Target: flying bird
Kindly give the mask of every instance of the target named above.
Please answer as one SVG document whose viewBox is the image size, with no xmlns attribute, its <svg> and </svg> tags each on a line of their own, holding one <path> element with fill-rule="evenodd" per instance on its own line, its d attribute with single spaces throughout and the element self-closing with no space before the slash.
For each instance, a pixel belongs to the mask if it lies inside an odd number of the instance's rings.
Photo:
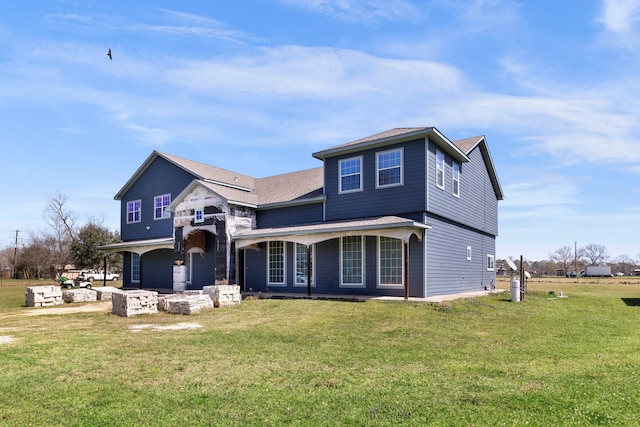
<svg viewBox="0 0 640 427">
<path fill-rule="evenodd" d="M 112 53 L 110 48 L 109 48 L 107 53 L 107 57 L 108 56 L 111 61 L 112 59 Z"/>
</svg>

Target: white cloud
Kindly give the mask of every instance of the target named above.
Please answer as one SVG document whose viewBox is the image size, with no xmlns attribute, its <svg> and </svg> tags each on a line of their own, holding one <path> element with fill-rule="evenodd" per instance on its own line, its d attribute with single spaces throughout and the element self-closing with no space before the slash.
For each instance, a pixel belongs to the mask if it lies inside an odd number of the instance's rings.
<svg viewBox="0 0 640 427">
<path fill-rule="evenodd" d="M 635 25 L 640 19 L 640 0 L 603 0 L 602 10 L 602 14 L 598 17 L 597 22 L 601 23 L 609 31 L 617 33 L 624 33 L 632 31 Z"/>
<path fill-rule="evenodd" d="M 401 0 L 279 0 L 283 3 L 295 7 L 302 8 L 311 12 L 329 16 L 335 19 L 350 22 L 376 22 L 380 21 L 403 22 L 413 21 L 418 13 L 418 9 L 414 5 L 407 1 Z"/>
</svg>

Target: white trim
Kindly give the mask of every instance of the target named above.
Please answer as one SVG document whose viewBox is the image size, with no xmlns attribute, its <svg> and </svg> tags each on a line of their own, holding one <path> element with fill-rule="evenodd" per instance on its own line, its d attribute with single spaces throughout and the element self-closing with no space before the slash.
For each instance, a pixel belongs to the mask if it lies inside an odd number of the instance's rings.
<svg viewBox="0 0 640 427">
<path fill-rule="evenodd" d="M 136 200 L 127 201 L 126 204 L 126 224 L 130 224 L 139 223 L 141 222 L 142 212 L 142 203 L 141 199 L 134 199 Z M 135 220 L 129 221 L 129 205 L 137 202 L 139 206 L 139 209 L 137 210 L 138 214 L 138 220 Z M 131 212 L 135 212 L 137 211 L 133 211 Z"/>
<path fill-rule="evenodd" d="M 287 271 L 286 267 L 287 263 L 286 256 L 286 252 L 287 242 L 280 240 L 267 242 L 266 259 L 266 282 L 268 286 L 286 287 L 286 279 Z M 282 244 L 282 282 L 270 282 L 270 249 L 271 244 L 276 242 Z"/>
<path fill-rule="evenodd" d="M 171 213 L 168 209 L 171 204 L 171 194 L 169 193 L 158 195 L 159 196 L 154 196 L 153 203 L 153 214 L 154 220 L 158 220 L 169 219 L 171 218 Z M 156 214 L 156 209 L 158 208 L 162 209 L 162 216 L 158 217 Z M 157 199 L 159 199 L 163 206 L 156 206 Z M 168 197 L 169 204 L 165 205 L 164 202 L 165 197 Z"/>
<path fill-rule="evenodd" d="M 402 147 L 393 149 L 381 151 L 375 153 L 375 160 L 376 164 L 375 173 L 375 185 L 376 189 L 381 188 L 393 187 L 398 186 L 402 186 L 404 183 L 403 175 L 404 177 L 404 151 Z M 400 181 L 396 183 L 386 184 L 380 184 L 380 173 L 381 171 L 379 164 L 379 157 L 381 154 L 392 153 L 394 152 L 400 152 L 400 163 L 398 166 L 386 167 L 381 170 L 385 170 L 388 170 L 398 168 L 400 169 Z"/>
<path fill-rule="evenodd" d="M 366 288 L 365 271 L 365 243 L 366 237 L 362 235 L 354 235 L 352 236 L 348 236 L 340 237 L 339 243 L 340 259 L 339 265 L 340 271 L 340 288 Z M 345 237 L 360 237 L 361 268 L 361 283 L 345 283 L 343 276 L 344 269 L 343 246 L 343 241 Z"/>
<path fill-rule="evenodd" d="M 131 256 L 130 261 L 131 259 L 131 266 L 130 264 L 131 269 L 130 276 L 131 283 L 140 283 L 141 269 L 141 255 L 137 253 L 133 252 L 131 252 Z M 137 255 L 138 257 L 138 279 L 134 279 L 134 256 Z"/>
<path fill-rule="evenodd" d="M 386 237 L 391 240 L 395 240 L 400 242 L 401 268 L 400 283 L 386 284 L 381 283 L 381 270 L 382 266 L 381 251 L 381 239 L 386 236 L 378 236 L 377 239 L 377 288 L 404 288 L 405 266 L 404 241 L 398 239 L 390 238 Z"/>
<path fill-rule="evenodd" d="M 342 194 L 363 191 L 364 174 L 363 173 L 364 165 L 363 160 L 363 156 L 361 155 L 338 160 L 338 193 Z M 341 166 L 343 162 L 352 161 L 357 159 L 359 161 L 360 169 L 358 173 L 352 173 L 344 175 L 346 176 L 352 176 L 359 175 L 360 179 L 359 188 L 344 190 L 342 188 L 342 180 L 343 176 L 341 172 Z"/>
<path fill-rule="evenodd" d="M 445 179 L 446 173 L 445 175 L 446 163 L 446 157 L 444 153 L 438 149 L 436 149 L 435 160 L 436 169 L 435 180 L 436 187 L 441 189 L 444 190 L 445 188 Z M 442 174 L 442 185 L 438 185 L 438 175 L 441 170 Z M 438 157 L 440 154 L 442 157 L 442 169 L 439 168 L 439 164 Z"/>
<path fill-rule="evenodd" d="M 196 208 L 195 210 L 194 208 L 194 213 L 193 222 L 196 223 L 203 223 L 205 219 L 204 208 Z M 199 220 L 198 217 L 198 213 L 201 213 L 201 217 Z"/>
<path fill-rule="evenodd" d="M 495 255 L 491 254 L 487 254 L 487 271 L 495 271 Z"/>
<path fill-rule="evenodd" d="M 454 161 L 452 164 L 452 195 L 455 197 L 459 198 L 460 196 L 460 177 L 461 165 L 458 163 Z M 456 177 L 456 169 L 457 171 L 457 180 Z M 456 191 L 457 188 L 457 193 Z"/>
<path fill-rule="evenodd" d="M 472 259 L 472 247 L 470 246 L 466 246 L 466 257 L 467 261 L 471 261 Z"/>
</svg>

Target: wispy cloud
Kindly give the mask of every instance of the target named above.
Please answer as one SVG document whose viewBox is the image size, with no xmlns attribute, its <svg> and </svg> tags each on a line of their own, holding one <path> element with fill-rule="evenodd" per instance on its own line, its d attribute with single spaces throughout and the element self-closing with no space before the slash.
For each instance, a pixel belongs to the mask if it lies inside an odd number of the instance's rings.
<svg viewBox="0 0 640 427">
<path fill-rule="evenodd" d="M 636 23 L 640 21 L 640 0 L 603 0 L 602 5 L 602 14 L 597 18 L 597 22 L 601 23 L 609 31 L 617 33 L 624 33 L 632 31 L 635 27 Z"/>
<path fill-rule="evenodd" d="M 410 2 L 402 0 L 279 0 L 283 3 L 293 7 L 301 8 L 312 13 L 325 15 L 338 20 L 349 22 L 356 22 L 373 23 L 381 21 L 402 22 L 409 22 L 415 20 L 419 9 Z"/>
</svg>

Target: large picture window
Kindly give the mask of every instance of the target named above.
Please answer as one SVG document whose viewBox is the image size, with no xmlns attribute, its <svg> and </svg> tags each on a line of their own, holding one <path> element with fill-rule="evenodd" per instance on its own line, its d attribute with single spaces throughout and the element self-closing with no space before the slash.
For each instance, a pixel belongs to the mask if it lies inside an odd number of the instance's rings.
<svg viewBox="0 0 640 427">
<path fill-rule="evenodd" d="M 445 163 L 445 157 L 443 153 L 436 149 L 436 186 L 444 190 L 444 185 Z"/>
<path fill-rule="evenodd" d="M 127 202 L 127 223 L 135 223 L 140 222 L 141 218 L 141 200 L 135 200 L 133 201 Z"/>
<path fill-rule="evenodd" d="M 399 239 L 384 237 L 379 237 L 378 245 L 379 249 L 379 285 L 384 287 L 387 286 L 402 286 L 404 281 L 404 273 L 403 241 Z"/>
<path fill-rule="evenodd" d="M 307 246 L 302 244 L 296 243 L 296 256 L 295 279 L 295 285 L 304 285 L 306 286 L 308 282 L 307 273 L 308 258 L 307 255 Z M 314 255 L 313 246 L 311 246 L 311 267 L 313 267 L 313 257 Z M 314 287 L 313 274 L 313 268 L 309 284 Z"/>
<path fill-rule="evenodd" d="M 340 185 L 339 191 L 340 193 L 347 192 L 358 191 L 362 190 L 362 157 L 357 157 L 341 160 L 340 159 L 339 165 Z"/>
<path fill-rule="evenodd" d="M 268 257 L 268 283 L 272 285 L 285 285 L 285 243 L 282 241 L 273 241 L 268 243 L 268 249 L 267 253 Z"/>
<path fill-rule="evenodd" d="M 341 282 L 342 286 L 362 286 L 364 282 L 363 281 L 363 240 L 362 236 L 349 236 L 341 238 Z"/>
<path fill-rule="evenodd" d="M 403 149 L 398 149 L 396 150 L 388 151 L 377 153 L 376 158 L 377 181 L 375 186 L 380 187 L 399 185 L 403 183 L 402 157 Z"/>
<path fill-rule="evenodd" d="M 171 194 L 166 194 L 164 195 L 154 197 L 154 219 L 159 219 L 170 218 L 171 214 L 166 209 L 171 203 Z"/>
</svg>

